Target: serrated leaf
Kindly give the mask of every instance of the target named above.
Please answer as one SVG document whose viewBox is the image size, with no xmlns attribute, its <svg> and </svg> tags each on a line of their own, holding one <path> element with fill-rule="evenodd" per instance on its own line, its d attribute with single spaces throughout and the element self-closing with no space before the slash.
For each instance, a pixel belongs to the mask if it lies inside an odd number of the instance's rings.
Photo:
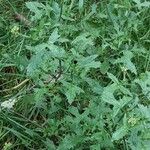
<svg viewBox="0 0 150 150">
<path fill-rule="evenodd" d="M 93 46 L 94 42 L 93 44 L 93 40 L 89 33 L 82 33 L 82 34 L 76 37 L 72 42 L 72 44 L 76 47 L 80 49 L 80 53 L 81 52 L 86 49 L 90 46 Z"/>
<path fill-rule="evenodd" d="M 145 7 L 150 7 L 150 2 L 148 1 L 146 1 L 140 4 L 142 5 L 140 6 Z"/>
<path fill-rule="evenodd" d="M 140 4 L 141 3 L 140 0 L 131 0 L 133 1 L 137 4 Z"/>
<path fill-rule="evenodd" d="M 45 105 L 44 98 L 45 100 L 44 94 L 48 92 L 46 88 L 40 88 L 42 89 L 36 88 L 35 90 L 34 88 L 35 94 L 34 98 L 36 107 L 41 107 Z"/>
<path fill-rule="evenodd" d="M 58 19 L 60 17 L 61 9 L 59 5 L 60 4 L 55 1 L 53 1 L 52 5 L 52 9 L 54 13 L 56 18 Z"/>
<path fill-rule="evenodd" d="M 116 84 L 111 84 L 113 85 L 110 85 L 104 88 L 102 95 L 102 100 L 106 102 L 115 106 L 120 106 L 120 104 L 115 98 L 113 94 L 114 92 L 118 87 Z"/>
<path fill-rule="evenodd" d="M 50 36 L 48 42 L 48 43 L 53 44 L 54 43 L 59 39 L 60 35 L 58 33 L 58 28 L 54 29 L 54 30 Z"/>
<path fill-rule="evenodd" d="M 35 76 L 39 74 L 39 67 L 41 67 L 43 61 L 43 57 L 45 61 L 45 54 L 47 53 L 45 48 L 46 48 L 47 45 L 44 43 L 42 44 L 40 44 L 34 47 L 27 47 L 29 50 L 35 53 L 31 58 L 29 63 L 27 67 L 27 75 L 31 77 Z M 48 57 L 48 54 L 47 55 Z"/>
<path fill-rule="evenodd" d="M 64 15 L 60 16 L 62 17 L 62 19 L 70 21 L 74 21 L 76 20 L 68 16 Z"/>
<path fill-rule="evenodd" d="M 96 145 L 92 145 L 91 144 L 90 149 L 95 150 L 100 150 L 101 148 L 100 144 L 94 144 Z"/>
<path fill-rule="evenodd" d="M 150 7 L 150 2 L 148 1 L 141 2 L 140 0 L 133 0 L 136 4 L 136 5 L 140 10 L 141 8 L 142 7 Z"/>
<path fill-rule="evenodd" d="M 98 83 L 99 82 L 95 80 L 90 78 L 85 78 L 84 80 L 88 83 L 91 88 L 92 91 L 97 94 L 101 95 L 103 91 L 103 87 Z"/>
<path fill-rule="evenodd" d="M 124 54 L 121 58 L 119 58 L 114 62 L 117 63 L 122 63 L 123 64 L 125 68 L 129 70 L 135 74 L 137 74 L 136 68 L 134 64 L 133 64 L 131 60 L 133 56 L 133 53 L 129 51 L 124 51 L 123 55 Z"/>
<path fill-rule="evenodd" d="M 90 69 L 88 68 L 99 68 L 101 64 L 100 62 L 96 61 L 95 62 L 95 57 L 96 59 L 97 55 L 90 55 L 92 56 L 88 56 L 83 58 L 78 59 L 78 65 L 81 67 Z"/>
<path fill-rule="evenodd" d="M 92 9 L 90 13 L 88 13 L 84 19 L 84 20 L 88 20 L 92 15 L 96 14 L 97 10 L 96 12 L 97 6 L 97 4 L 95 2 L 93 5 L 92 3 L 91 9 Z"/>
<path fill-rule="evenodd" d="M 142 89 L 143 94 L 149 98 L 150 98 L 150 72 L 145 72 L 147 73 L 142 73 L 139 78 L 134 80 L 135 83 L 139 84 Z"/>
<path fill-rule="evenodd" d="M 116 117 L 116 116 L 119 112 L 127 103 L 131 101 L 132 98 L 130 97 L 125 96 L 119 101 L 120 105 L 115 105 L 113 108 L 113 118 Z"/>
<path fill-rule="evenodd" d="M 107 73 L 108 77 L 115 83 L 119 84 L 119 82 L 117 78 L 112 74 L 108 72 Z"/>
<path fill-rule="evenodd" d="M 77 117 L 80 115 L 78 110 L 77 107 L 70 107 L 68 111 L 72 114 Z"/>
<path fill-rule="evenodd" d="M 70 104 L 72 104 L 72 103 L 78 94 L 79 96 L 80 93 L 84 93 L 84 91 L 79 87 L 75 85 L 68 82 L 62 81 L 63 85 L 64 85 L 65 89 L 64 89 L 66 97 L 67 97 L 69 105 Z"/>
<path fill-rule="evenodd" d="M 129 89 L 128 89 L 121 85 L 119 85 L 119 90 L 124 94 L 132 97 L 132 94 Z"/>
<path fill-rule="evenodd" d="M 69 135 L 66 135 L 62 142 L 60 144 L 58 148 L 58 150 L 60 150 L 64 149 L 65 150 L 70 149 L 74 147 L 74 144 L 72 140 L 72 136 L 71 138 Z"/>
<path fill-rule="evenodd" d="M 122 139 L 128 132 L 128 128 L 126 126 L 122 126 L 122 127 L 115 131 L 112 136 L 112 140 L 114 141 Z"/>
<path fill-rule="evenodd" d="M 58 58 L 56 59 L 64 57 L 65 51 L 61 46 L 61 48 L 53 44 L 42 43 L 44 44 L 40 44 L 34 47 L 27 47 L 30 51 L 34 52 L 34 53 L 31 58 L 27 67 L 27 75 L 33 78 L 36 77 L 38 77 L 39 74 L 42 73 L 43 70 L 48 70 L 49 66 L 51 66 L 51 62 L 52 58 Z M 53 62 L 54 64 L 54 61 Z"/>
<path fill-rule="evenodd" d="M 65 50 L 61 47 L 57 46 L 53 44 L 49 44 L 51 45 L 47 45 L 47 48 L 49 48 L 48 52 L 49 50 L 49 55 L 51 55 L 51 57 L 56 58 L 63 58 L 65 55 Z M 47 52 L 47 54 L 48 54 L 48 53 Z M 46 55 L 46 54 L 45 53 L 45 55 Z"/>
<path fill-rule="evenodd" d="M 132 100 L 132 97 L 126 96 L 125 96 L 120 100 L 120 104 L 121 108 L 123 107 Z"/>
<path fill-rule="evenodd" d="M 107 61 L 105 61 L 101 64 L 100 69 L 101 73 L 103 74 L 107 73 L 108 70 L 110 66 L 109 67 L 109 62 Z"/>
<path fill-rule="evenodd" d="M 26 2 L 26 6 L 29 10 L 30 9 L 31 12 L 34 12 L 34 16 L 32 17 L 32 21 L 36 20 L 41 19 L 42 15 L 43 15 L 43 11 L 40 9 L 38 8 L 43 8 L 43 5 L 41 3 L 37 2 Z"/>
<path fill-rule="evenodd" d="M 91 63 L 84 65 L 84 67 L 89 69 L 90 68 L 99 68 L 101 64 L 100 62 L 91 62 Z"/>
<path fill-rule="evenodd" d="M 138 106 L 143 116 L 146 118 L 150 121 L 150 108 L 140 104 Z"/>
<path fill-rule="evenodd" d="M 45 142 L 44 142 L 47 147 L 47 149 L 54 150 L 56 150 L 56 148 L 54 144 L 51 140 L 47 139 L 46 140 Z"/>
</svg>

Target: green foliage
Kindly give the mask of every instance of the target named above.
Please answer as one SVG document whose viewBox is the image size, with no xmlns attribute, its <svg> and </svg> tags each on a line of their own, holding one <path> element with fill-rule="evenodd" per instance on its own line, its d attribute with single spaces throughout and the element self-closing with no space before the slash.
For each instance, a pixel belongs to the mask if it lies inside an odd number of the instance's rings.
<svg viewBox="0 0 150 150">
<path fill-rule="evenodd" d="M 149 43 L 150 31 L 149 26 L 150 2 L 139 0 L 111 0 L 107 1 L 79 0 L 53 0 L 31 1 L 25 2 L 21 0 L 8 1 L 0 1 L 0 40 L 0 99 L 0 149 L 5 150 L 10 149 L 21 150 L 19 149 L 60 150 L 145 150 L 149 150 L 150 144 L 150 59 Z M 13 18 L 12 14 L 21 14 L 22 19 Z"/>
</svg>

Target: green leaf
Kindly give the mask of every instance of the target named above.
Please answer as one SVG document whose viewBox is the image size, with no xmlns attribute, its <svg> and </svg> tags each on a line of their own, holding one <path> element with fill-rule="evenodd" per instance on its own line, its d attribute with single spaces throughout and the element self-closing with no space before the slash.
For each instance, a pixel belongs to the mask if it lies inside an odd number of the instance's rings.
<svg viewBox="0 0 150 150">
<path fill-rule="evenodd" d="M 92 8 L 91 12 L 87 14 L 85 18 L 84 17 L 84 21 L 88 20 L 92 15 L 96 14 L 97 10 L 96 11 L 97 7 L 97 4 L 95 3 L 93 4 L 92 4 L 91 8 Z"/>
<path fill-rule="evenodd" d="M 139 78 L 134 80 L 135 83 L 139 84 L 142 89 L 143 94 L 149 98 L 150 98 L 150 72 L 145 72 L 147 73 L 142 73 Z"/>
<path fill-rule="evenodd" d="M 98 83 L 99 82 L 95 80 L 90 78 L 85 78 L 84 80 L 88 83 L 91 88 L 92 91 L 97 94 L 101 95 L 103 91 L 103 87 Z"/>
<path fill-rule="evenodd" d="M 53 44 L 49 44 L 51 45 L 47 45 L 47 48 L 50 50 L 47 50 L 48 52 L 44 54 L 46 55 L 50 56 L 49 55 L 53 58 L 61 58 L 65 57 L 65 53 L 66 55 L 64 48 L 62 47 L 57 46 Z M 48 58 L 48 57 L 47 56 L 47 58 Z"/>
<path fill-rule="evenodd" d="M 100 144 L 94 144 L 96 145 L 91 145 L 90 148 L 92 150 L 100 150 L 101 148 Z"/>
<path fill-rule="evenodd" d="M 141 3 L 141 7 L 150 7 L 150 2 L 148 1 L 144 1 L 146 2 Z"/>
<path fill-rule="evenodd" d="M 44 142 L 47 147 L 47 149 L 54 150 L 56 150 L 56 148 L 54 144 L 51 140 L 47 139 L 46 140 L 45 142 Z"/>
<path fill-rule="evenodd" d="M 58 148 L 58 150 L 68 150 L 73 148 L 74 147 L 74 143 L 73 139 L 70 135 L 66 135 L 65 137 L 60 144 Z"/>
<path fill-rule="evenodd" d="M 123 64 L 125 68 L 129 70 L 135 74 L 137 74 L 136 67 L 135 66 L 131 61 L 131 60 L 133 57 L 133 53 L 130 51 L 124 51 L 123 56 L 122 57 L 117 59 L 115 62 L 115 64 L 120 63 L 122 63 Z"/>
<path fill-rule="evenodd" d="M 34 16 L 32 17 L 32 21 L 36 20 L 41 19 L 42 15 L 43 15 L 43 11 L 40 9 L 38 8 L 43 8 L 43 4 L 38 2 L 26 2 L 26 6 L 29 10 L 30 8 L 30 11 L 34 12 Z"/>
<path fill-rule="evenodd" d="M 62 17 L 62 19 L 70 21 L 74 21 L 76 20 L 68 16 L 64 15 L 60 16 Z"/>
<path fill-rule="evenodd" d="M 132 100 L 132 98 L 130 97 L 125 96 L 119 101 L 120 105 L 115 105 L 113 108 L 113 118 L 116 117 L 116 116 L 119 112 L 121 108 L 122 109 L 126 104 Z"/>
<path fill-rule="evenodd" d="M 107 73 L 108 70 L 110 66 L 109 67 L 109 62 L 107 61 L 105 61 L 101 64 L 100 69 L 101 73 L 103 74 Z"/>
<path fill-rule="evenodd" d="M 115 98 L 113 94 L 114 93 L 117 88 L 118 90 L 118 86 L 115 84 L 111 84 L 113 85 L 110 85 L 104 88 L 102 95 L 102 99 L 103 101 L 113 105 L 116 106 L 120 106 L 120 104 Z"/>
<path fill-rule="evenodd" d="M 90 55 L 92 56 L 88 56 L 83 58 L 79 58 L 78 60 L 78 64 L 80 67 L 88 69 L 93 68 L 99 68 L 101 64 L 99 61 L 95 61 L 95 58 L 97 58 L 97 55 Z"/>
<path fill-rule="evenodd" d="M 43 70 L 44 71 L 45 69 L 45 73 L 46 72 L 51 69 L 52 70 L 56 65 L 54 67 L 55 60 L 52 59 L 54 58 L 58 58 L 56 59 L 64 57 L 65 53 L 65 50 L 61 47 L 55 46 L 57 45 L 44 43 L 33 47 L 26 47 L 32 52 L 34 52 L 31 58 L 27 67 L 27 75 L 33 78 L 37 78 L 40 74 L 44 74 Z"/>
<path fill-rule="evenodd" d="M 50 36 L 48 42 L 49 44 L 53 44 L 54 43 L 59 39 L 60 35 L 58 33 L 58 28 L 55 28 L 51 35 Z"/>
<path fill-rule="evenodd" d="M 119 89 L 124 95 L 128 95 L 128 96 L 132 97 L 132 94 L 129 89 L 124 87 L 125 86 L 119 85 Z"/>
<path fill-rule="evenodd" d="M 27 67 L 27 75 L 31 77 L 35 77 L 36 76 L 40 73 L 39 68 L 42 66 L 43 58 L 45 59 L 46 49 L 45 51 L 46 45 L 47 44 L 40 44 L 40 45 L 33 47 L 29 47 L 27 48 L 34 52 L 36 53 L 31 57 L 31 58 Z"/>
<path fill-rule="evenodd" d="M 44 103 L 45 99 L 44 93 L 45 94 L 49 91 L 45 88 L 37 88 L 33 90 L 35 91 L 34 95 L 35 94 L 34 98 L 35 102 L 35 106 L 39 108 L 42 107 L 46 106 L 45 105 L 45 101 Z"/>
<path fill-rule="evenodd" d="M 139 104 L 138 106 L 143 116 L 144 117 L 148 119 L 150 122 L 150 107 L 147 107 L 143 105 Z"/>
<path fill-rule="evenodd" d="M 84 0 L 79 0 L 79 10 L 81 10 L 83 8 Z"/>
<path fill-rule="evenodd" d="M 63 85 L 65 89 L 64 88 L 65 93 L 64 93 L 66 96 L 68 100 L 68 103 L 71 104 L 73 104 L 71 103 L 75 100 L 76 96 L 80 94 L 80 93 L 84 93 L 84 91 L 79 87 L 74 85 L 74 84 L 64 81 L 62 81 Z"/>
<path fill-rule="evenodd" d="M 52 8 L 51 8 L 53 11 L 55 15 L 56 19 L 59 19 L 61 13 L 61 9 L 59 3 L 58 3 L 55 1 L 53 1 L 52 6 Z"/>
<path fill-rule="evenodd" d="M 119 82 L 117 78 L 112 74 L 108 72 L 107 73 L 108 77 L 115 83 L 119 84 Z"/>
<path fill-rule="evenodd" d="M 121 127 L 114 132 L 112 136 L 112 140 L 114 141 L 122 139 L 126 134 L 127 136 L 128 130 L 129 129 L 125 126 L 123 126 Z"/>
<path fill-rule="evenodd" d="M 80 49 L 80 53 L 85 50 L 91 46 L 93 46 L 94 42 L 93 44 L 93 39 L 90 35 L 89 33 L 82 33 L 82 34 L 78 36 L 72 41 L 72 46 L 73 44 L 76 48 Z"/>
<path fill-rule="evenodd" d="M 141 9 L 141 7 L 150 7 L 150 2 L 148 1 L 141 2 L 140 0 L 132 0 L 137 4 L 135 5 L 139 8 L 137 9 Z"/>
</svg>

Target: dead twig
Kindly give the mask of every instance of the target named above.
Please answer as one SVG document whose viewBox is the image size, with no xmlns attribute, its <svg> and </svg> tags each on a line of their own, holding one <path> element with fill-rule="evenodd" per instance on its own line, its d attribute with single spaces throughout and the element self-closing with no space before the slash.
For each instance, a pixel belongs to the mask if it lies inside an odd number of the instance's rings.
<svg viewBox="0 0 150 150">
<path fill-rule="evenodd" d="M 31 26 L 31 22 L 25 17 L 22 15 L 18 13 L 15 13 L 14 16 L 15 20 L 22 23 L 27 27 L 30 27 Z"/>
</svg>

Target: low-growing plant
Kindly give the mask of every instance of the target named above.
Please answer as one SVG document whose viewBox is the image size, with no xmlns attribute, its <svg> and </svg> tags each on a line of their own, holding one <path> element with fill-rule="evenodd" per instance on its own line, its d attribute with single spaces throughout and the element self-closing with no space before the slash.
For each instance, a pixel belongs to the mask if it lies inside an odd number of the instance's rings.
<svg viewBox="0 0 150 150">
<path fill-rule="evenodd" d="M 0 55 L 1 56 L 0 65 L 0 149 L 6 150 L 11 149 L 19 150 L 26 149 L 33 150 L 37 149 L 42 150 L 144 150 L 149 150 L 150 144 L 150 53 L 149 49 L 150 1 L 130 0 L 103 0 L 99 1 L 87 0 L 58 0 L 22 1 L 24 0 L 14 1 L 7 0 L 5 1 L 0 1 L 1 12 L 0 21 L 0 46 L 1 50 Z"/>
</svg>

